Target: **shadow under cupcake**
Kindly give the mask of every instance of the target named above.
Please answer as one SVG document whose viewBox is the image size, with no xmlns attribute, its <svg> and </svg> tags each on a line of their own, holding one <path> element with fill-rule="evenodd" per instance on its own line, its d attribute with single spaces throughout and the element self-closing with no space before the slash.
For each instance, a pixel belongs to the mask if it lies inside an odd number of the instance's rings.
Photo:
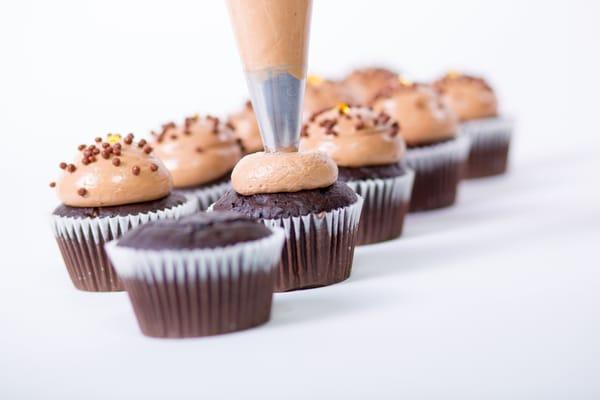
<svg viewBox="0 0 600 400">
<path fill-rule="evenodd" d="M 85 291 L 117 291 L 124 289 L 107 256 L 104 249 L 104 243 L 120 237 L 129 230 L 150 221 L 176 218 L 193 213 L 197 208 L 196 201 L 180 194 L 171 193 L 172 181 L 170 174 L 161 161 L 152 154 L 152 148 L 143 140 L 135 142 L 132 134 L 125 136 L 111 134 L 104 140 L 98 137 L 92 145 L 80 145 L 74 163 L 60 163 L 63 173 L 58 183 L 50 183 L 55 187 L 62 204 L 53 211 L 51 219 L 52 228 L 69 274 L 75 287 Z"/>
</svg>

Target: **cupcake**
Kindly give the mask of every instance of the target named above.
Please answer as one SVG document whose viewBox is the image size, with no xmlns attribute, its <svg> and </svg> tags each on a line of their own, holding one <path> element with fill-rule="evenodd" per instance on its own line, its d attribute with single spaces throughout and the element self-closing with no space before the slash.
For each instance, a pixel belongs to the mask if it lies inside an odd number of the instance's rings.
<svg viewBox="0 0 600 400">
<path fill-rule="evenodd" d="M 121 238 L 106 245 L 107 251 L 116 268 L 130 299 L 141 330 L 145 335 L 153 337 L 198 337 L 238 331 L 259 325 L 268 321 L 271 308 L 275 271 L 279 261 L 284 238 L 284 232 L 278 228 L 269 228 L 240 214 L 230 213 L 200 213 L 174 221 L 159 221 L 151 222 L 129 232 Z"/>
<path fill-rule="evenodd" d="M 419 211 L 435 209 L 449 206 L 455 203 L 459 183 L 468 153 L 469 139 L 458 135 L 457 118 L 455 114 L 447 105 L 431 85 L 413 83 L 403 80 L 397 80 L 379 94 L 373 106 L 375 111 L 388 114 L 400 123 L 402 135 L 408 147 L 406 158 L 408 166 L 416 172 L 410 204 L 410 211 Z"/>
<path fill-rule="evenodd" d="M 212 206 L 214 211 L 235 211 L 260 220 L 268 226 L 284 228 L 286 236 L 281 262 L 277 269 L 275 291 L 287 291 L 328 285 L 345 280 L 350 274 L 362 203 L 362 199 L 346 184 L 337 180 L 337 165 L 323 152 L 280 152 L 268 153 L 260 152 L 245 156 L 236 166 L 232 174 L 232 188 Z"/>
<path fill-rule="evenodd" d="M 247 101 L 243 109 L 229 116 L 227 123 L 228 127 L 233 130 L 235 136 L 242 149 L 243 153 L 247 154 L 257 152 L 263 150 L 263 144 L 257 120 L 251 102 Z"/>
<path fill-rule="evenodd" d="M 181 194 L 171 193 L 172 178 L 165 166 L 153 153 L 153 149 L 143 139 L 136 143 L 131 133 L 124 138 L 116 134 L 111 134 L 104 140 L 98 136 L 92 145 L 80 145 L 74 163 L 59 163 L 63 173 L 57 183 L 52 182 L 50 187 L 55 187 L 62 204 L 54 210 L 51 220 L 53 230 L 69 274 L 76 288 L 87 291 L 122 291 L 122 285 L 104 251 L 104 243 L 120 237 L 129 230 L 141 224 L 160 219 L 171 219 L 190 214 L 196 211 L 196 201 Z"/>
<path fill-rule="evenodd" d="M 344 86 L 351 94 L 355 102 L 362 105 L 370 105 L 380 91 L 387 87 L 389 83 L 397 79 L 397 74 L 390 70 L 383 68 L 363 68 L 355 70 L 344 79 L 343 84 Z"/>
<path fill-rule="evenodd" d="M 177 192 L 187 195 L 192 195 L 198 199 L 200 209 L 204 210 L 221 196 L 229 187 L 230 174 L 234 166 L 241 157 L 241 150 L 231 130 L 217 118 L 209 116 L 202 118 L 198 116 L 193 116 L 185 119 L 183 126 L 170 123 L 163 125 L 161 133 L 153 133 L 154 139 L 153 145 L 157 156 L 162 160 L 172 175 L 174 188 Z"/>
<path fill-rule="evenodd" d="M 398 135 L 400 125 L 384 113 L 377 114 L 370 108 L 363 106 L 351 106 L 340 104 L 334 108 L 315 114 L 303 128 L 300 149 L 305 150 L 319 150 L 328 153 L 337 164 L 339 169 L 338 179 L 345 182 L 364 199 L 358 234 L 357 244 L 369 244 L 397 238 L 401 235 L 404 218 L 409 206 L 414 174 L 404 163 L 405 145 L 402 137 Z"/>
<path fill-rule="evenodd" d="M 306 121 L 315 113 L 335 106 L 341 103 L 356 103 L 348 88 L 337 81 L 327 80 L 315 75 L 308 76 L 304 99 L 303 110 L 303 120 Z"/>
<path fill-rule="evenodd" d="M 435 82 L 435 86 L 445 100 L 458 116 L 461 123 L 459 128 L 470 140 L 471 146 L 466 169 L 466 177 L 471 178 L 483 177 L 503 174 L 507 168 L 509 148 L 514 123 L 509 118 L 498 116 L 498 103 L 497 98 L 493 90 L 486 81 L 480 78 L 456 73 L 448 73 L 447 75 Z"/>
</svg>

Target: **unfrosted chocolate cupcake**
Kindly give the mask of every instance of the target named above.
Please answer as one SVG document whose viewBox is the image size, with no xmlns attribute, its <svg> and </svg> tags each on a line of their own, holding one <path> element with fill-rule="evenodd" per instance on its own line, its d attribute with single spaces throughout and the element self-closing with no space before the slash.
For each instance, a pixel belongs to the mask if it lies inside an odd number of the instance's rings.
<svg viewBox="0 0 600 400">
<path fill-rule="evenodd" d="M 251 102 L 247 101 L 243 109 L 236 113 L 230 115 L 227 122 L 227 126 L 232 129 L 242 149 L 243 153 L 248 154 L 264 150 L 263 149 L 263 144 L 257 120 Z"/>
<path fill-rule="evenodd" d="M 216 117 L 202 117 L 196 116 L 186 118 L 183 126 L 172 123 L 164 124 L 160 133 L 153 133 L 154 139 L 152 144 L 155 148 L 157 156 L 162 160 L 172 175 L 174 187 L 177 192 L 194 196 L 198 199 L 200 209 L 204 210 L 221 196 L 229 187 L 230 174 L 234 166 L 241 157 L 241 150 L 231 130 Z"/>
<path fill-rule="evenodd" d="M 373 102 L 377 95 L 393 81 L 397 80 L 397 74 L 389 69 L 383 68 L 372 67 L 366 68 L 356 69 L 343 80 L 343 84 L 352 96 L 354 102 L 361 105 L 369 105 Z"/>
<path fill-rule="evenodd" d="M 338 81 L 328 80 L 315 75 L 312 75 L 307 78 L 307 82 L 303 107 L 303 120 L 306 121 L 316 112 L 322 111 L 335 106 L 341 103 L 345 103 L 352 104 L 356 102 L 349 89 Z"/>
<path fill-rule="evenodd" d="M 111 134 L 104 140 L 98 137 L 92 145 L 79 145 L 77 156 L 73 163 L 59 163 L 63 173 L 58 182 L 50 185 L 56 188 L 62 204 L 55 209 L 52 215 L 52 227 L 68 271 L 76 288 L 88 291 L 111 291 L 122 290 L 122 285 L 104 251 L 104 243 L 119 237 L 134 227 L 152 220 L 175 218 L 196 212 L 196 202 L 180 194 L 171 194 L 172 179 L 168 171 L 159 159 L 154 156 L 152 148 L 143 139 L 137 142 L 131 133 L 123 138 L 117 134 Z"/>
<path fill-rule="evenodd" d="M 279 261 L 284 238 L 283 229 L 267 227 L 239 213 L 201 213 L 174 221 L 159 221 L 149 223 L 129 232 L 120 239 L 107 245 L 107 251 L 127 291 L 140 327 L 145 335 L 155 337 L 198 337 L 233 332 L 263 324 L 269 319 L 271 308 L 275 271 Z"/>
<path fill-rule="evenodd" d="M 406 161 L 409 167 L 415 171 L 415 177 L 410 206 L 410 211 L 419 211 L 435 209 L 449 206 L 455 203 L 459 183 L 468 152 L 468 139 L 457 135 L 457 117 L 433 88 L 429 85 L 409 82 L 398 78 L 379 94 L 373 106 L 376 112 L 383 112 L 400 122 L 402 129 L 400 133 L 408 145 Z"/>
<path fill-rule="evenodd" d="M 451 72 L 435 82 L 435 86 L 445 100 L 458 116 L 460 121 L 460 131 L 468 137 L 471 143 L 470 151 L 465 175 L 469 178 L 483 177 L 503 174 L 507 168 L 510 143 L 513 127 L 512 120 L 498 115 L 498 100 L 493 90 L 487 82 L 482 78 Z"/>
<path fill-rule="evenodd" d="M 414 174 L 406 165 L 404 160 L 405 146 L 403 139 L 398 134 L 400 129 L 399 124 L 384 113 L 377 114 L 370 108 L 362 106 L 352 106 L 342 103 L 335 107 L 313 115 L 302 131 L 301 150 L 319 150 L 328 153 L 337 164 L 339 169 L 339 180 L 345 182 L 364 199 L 357 242 L 359 244 L 371 244 L 400 237 L 402 231 L 404 218 L 409 206 Z"/>
<path fill-rule="evenodd" d="M 337 181 L 337 166 L 325 153 L 317 152 L 265 153 L 260 152 L 245 156 L 236 166 L 232 174 L 232 189 L 214 204 L 213 211 L 235 211 L 260 220 L 267 225 L 284 228 L 286 236 L 281 262 L 277 271 L 275 291 L 285 291 L 329 285 L 345 280 L 350 274 L 362 203 L 362 199 L 344 183 Z"/>
</svg>

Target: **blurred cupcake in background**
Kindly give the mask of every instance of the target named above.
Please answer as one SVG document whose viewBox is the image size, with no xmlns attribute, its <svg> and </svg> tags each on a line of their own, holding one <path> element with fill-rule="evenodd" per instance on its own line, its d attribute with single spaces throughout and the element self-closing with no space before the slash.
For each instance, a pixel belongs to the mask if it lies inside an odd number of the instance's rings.
<svg viewBox="0 0 600 400">
<path fill-rule="evenodd" d="M 247 101 L 244 106 L 244 108 L 236 113 L 230 115 L 227 121 L 227 127 L 233 130 L 234 134 L 242 149 L 243 153 L 247 154 L 257 152 L 263 150 L 263 144 L 257 120 L 251 102 Z"/>
<path fill-rule="evenodd" d="M 431 85 L 410 82 L 402 78 L 398 78 L 379 94 L 373 106 L 375 111 L 388 114 L 400 123 L 400 132 L 408 147 L 406 160 L 409 167 L 415 171 L 415 178 L 410 206 L 410 211 L 422 211 L 450 206 L 455 202 L 459 183 L 469 150 L 469 141 L 465 136 L 458 136 L 458 122 L 457 117 Z"/>
<path fill-rule="evenodd" d="M 308 123 L 303 127 L 300 147 L 302 151 L 315 150 L 326 152 L 338 165 L 338 179 L 346 183 L 364 199 L 358 234 L 357 245 L 381 242 L 399 237 L 402 232 L 404 218 L 409 206 L 414 174 L 406 165 L 404 160 L 405 152 L 405 142 L 399 134 L 399 124 L 383 112 L 378 114 L 364 106 L 352 106 L 342 103 L 337 106 L 313 115 Z"/>
<path fill-rule="evenodd" d="M 143 139 L 136 142 L 132 133 L 124 137 L 117 134 L 110 134 L 104 140 L 98 136 L 92 145 L 80 145 L 75 160 L 71 163 L 61 162 L 60 167 L 63 171 L 61 178 L 49 186 L 55 187 L 62 204 L 54 210 L 51 221 L 53 230 L 69 274 L 76 288 L 87 291 L 115 291 L 124 289 L 105 253 L 104 243 L 120 237 L 132 228 L 150 221 L 176 218 L 194 213 L 197 206 L 196 201 L 181 194 L 171 193 L 172 179 L 166 167 L 153 153 L 153 149 Z"/>
<path fill-rule="evenodd" d="M 385 68 L 378 68 L 373 67 L 367 68 L 356 69 L 343 80 L 343 85 L 353 97 L 353 103 L 364 105 L 370 105 L 378 94 L 392 82 L 397 79 L 397 73 Z"/>
<path fill-rule="evenodd" d="M 466 172 L 468 178 L 484 177 L 502 174 L 507 170 L 509 149 L 513 128 L 513 120 L 498 115 L 498 103 L 496 95 L 487 82 L 481 78 L 462 74 L 454 72 L 450 72 L 434 83 L 435 87 L 458 116 L 461 123 L 460 128 L 461 132 L 469 137 L 471 145 Z"/>
<path fill-rule="evenodd" d="M 127 291 L 141 330 L 146 336 L 175 338 L 208 336 L 242 330 L 265 323 L 269 319 L 272 302 L 275 272 L 280 259 L 284 236 L 283 230 L 279 228 L 269 228 L 243 215 L 231 213 L 200 213 L 175 221 L 159 221 L 150 223 L 130 232 L 120 239 L 107 244 L 107 251 Z"/>
<path fill-rule="evenodd" d="M 218 118 L 210 116 L 204 117 L 196 116 L 186 118 L 182 126 L 171 122 L 164 125 L 159 133 L 153 133 L 154 139 L 153 145 L 157 156 L 162 160 L 172 175 L 174 187 L 178 193 L 195 196 L 198 200 L 200 209 L 204 210 L 215 201 L 229 188 L 230 174 L 234 166 L 240 159 L 242 155 L 240 147 L 231 129 L 221 122 Z"/>
<path fill-rule="evenodd" d="M 353 104 L 356 102 L 350 91 L 347 87 L 336 81 L 328 80 L 316 75 L 310 75 L 307 80 L 303 109 L 303 120 L 306 121 L 315 113 L 335 106 L 341 103 Z"/>
</svg>

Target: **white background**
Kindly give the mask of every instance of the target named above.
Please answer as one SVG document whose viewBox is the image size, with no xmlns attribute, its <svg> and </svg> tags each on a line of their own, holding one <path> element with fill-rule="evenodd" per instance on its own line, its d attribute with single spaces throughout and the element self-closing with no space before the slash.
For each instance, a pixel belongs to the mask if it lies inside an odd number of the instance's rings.
<svg viewBox="0 0 600 400">
<path fill-rule="evenodd" d="M 144 133 L 164 122 L 197 112 L 223 115 L 241 105 L 247 94 L 223 1 L 39 0 L 0 2 L 0 85 L 1 167 L 0 399 L 188 399 L 296 398 L 513 399 L 600 399 L 600 263 L 596 252 L 600 243 L 599 136 L 599 3 L 594 1 L 476 1 L 316 0 L 310 51 L 310 71 L 339 77 L 355 66 L 374 63 L 395 66 L 415 78 L 428 79 L 449 68 L 467 69 L 488 76 L 500 95 L 503 110 L 519 120 L 510 173 L 505 177 L 463 184 L 459 205 L 451 209 L 408 217 L 403 239 L 357 250 L 352 278 L 334 287 L 276 295 L 271 322 L 257 329 L 214 338 L 182 341 L 147 339 L 139 333 L 125 294 L 87 294 L 73 290 L 48 227 L 48 216 L 58 201 L 47 184 L 58 175 L 58 162 L 71 157 L 77 144 L 110 131 Z"/>
</svg>

